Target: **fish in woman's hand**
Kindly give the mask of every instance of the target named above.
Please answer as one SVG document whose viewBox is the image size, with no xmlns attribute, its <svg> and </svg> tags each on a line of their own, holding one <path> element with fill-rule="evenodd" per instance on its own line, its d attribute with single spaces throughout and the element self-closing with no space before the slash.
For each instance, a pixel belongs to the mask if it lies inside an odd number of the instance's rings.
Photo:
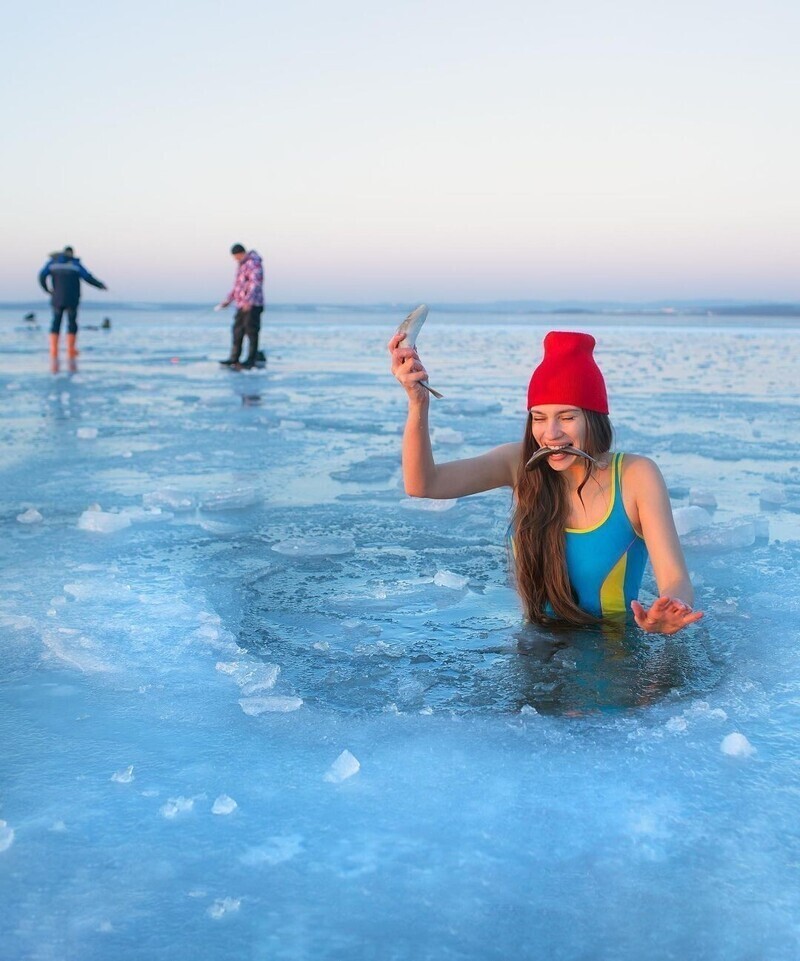
<svg viewBox="0 0 800 961">
<path fill-rule="evenodd" d="M 428 315 L 428 308 L 425 304 L 421 304 L 409 313 L 405 319 L 396 330 L 396 334 L 402 334 L 401 346 L 413 348 L 416 346 L 416 339 Z M 431 387 L 427 381 L 419 381 L 422 387 L 429 391 L 436 399 L 441 399 L 443 395 Z"/>
<path fill-rule="evenodd" d="M 547 458 L 555 454 L 567 454 L 581 457 L 586 459 L 596 466 L 600 466 L 596 460 L 587 453 L 571 445 L 556 447 L 543 446 L 538 449 L 527 462 L 525 466 L 525 470 L 531 470 L 546 462 Z"/>
</svg>

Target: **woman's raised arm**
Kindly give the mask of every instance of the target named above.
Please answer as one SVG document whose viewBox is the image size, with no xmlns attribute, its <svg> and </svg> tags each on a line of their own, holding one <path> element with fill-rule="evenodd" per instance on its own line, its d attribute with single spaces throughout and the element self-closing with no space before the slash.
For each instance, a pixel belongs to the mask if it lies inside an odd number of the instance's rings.
<svg viewBox="0 0 800 961">
<path fill-rule="evenodd" d="M 387 346 L 392 356 L 392 372 L 408 393 L 409 408 L 403 439 L 402 457 L 404 485 L 409 496 L 443 499 L 455 498 L 504 486 L 513 486 L 520 455 L 520 443 L 504 444 L 476 457 L 436 465 L 432 452 L 428 419 L 430 395 L 419 383 L 429 377 L 414 348 L 399 347 L 400 335 L 394 335 Z"/>
</svg>

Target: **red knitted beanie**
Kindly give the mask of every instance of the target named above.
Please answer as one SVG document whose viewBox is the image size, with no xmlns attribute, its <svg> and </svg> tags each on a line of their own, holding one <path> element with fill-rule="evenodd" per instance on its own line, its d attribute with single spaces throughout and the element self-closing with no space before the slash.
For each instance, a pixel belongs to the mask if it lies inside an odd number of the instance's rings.
<svg viewBox="0 0 800 961">
<path fill-rule="evenodd" d="M 586 333 L 551 331 L 544 338 L 544 357 L 533 373 L 529 384 L 527 402 L 528 409 L 541 404 L 568 404 L 608 415 L 608 402 L 604 378 L 593 357 L 594 337 Z"/>
</svg>

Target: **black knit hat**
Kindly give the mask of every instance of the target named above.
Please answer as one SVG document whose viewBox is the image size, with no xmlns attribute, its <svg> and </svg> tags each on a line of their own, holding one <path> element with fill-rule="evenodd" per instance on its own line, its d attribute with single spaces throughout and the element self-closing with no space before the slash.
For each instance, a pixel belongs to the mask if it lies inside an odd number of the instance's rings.
<svg viewBox="0 0 800 961">
<path fill-rule="evenodd" d="M 230 253 L 233 255 L 243 253 L 247 252 L 246 251 L 244 246 L 236 242 L 231 248 Z"/>
</svg>

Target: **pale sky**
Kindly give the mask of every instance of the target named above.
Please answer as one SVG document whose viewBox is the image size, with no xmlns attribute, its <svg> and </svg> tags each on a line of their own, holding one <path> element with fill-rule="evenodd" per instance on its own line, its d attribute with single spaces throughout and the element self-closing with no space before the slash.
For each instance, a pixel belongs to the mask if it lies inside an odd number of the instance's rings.
<svg viewBox="0 0 800 961">
<path fill-rule="evenodd" d="M 113 300 L 219 300 L 230 287 L 235 265 L 227 251 L 235 241 L 257 249 L 265 258 L 268 300 L 353 302 L 438 300 L 731 298 L 800 301 L 800 71 L 797 54 L 800 6 L 795 0 L 645 0 L 409 1 L 392 5 L 360 0 L 224 3 L 207 0 L 152 0 L 124 6 L 95 1 L 69 3 L 31 2 L 5 11 L 2 26 L 2 236 L 0 301 L 36 298 L 36 275 L 50 251 L 71 243 L 88 268 L 107 283 Z"/>
</svg>

